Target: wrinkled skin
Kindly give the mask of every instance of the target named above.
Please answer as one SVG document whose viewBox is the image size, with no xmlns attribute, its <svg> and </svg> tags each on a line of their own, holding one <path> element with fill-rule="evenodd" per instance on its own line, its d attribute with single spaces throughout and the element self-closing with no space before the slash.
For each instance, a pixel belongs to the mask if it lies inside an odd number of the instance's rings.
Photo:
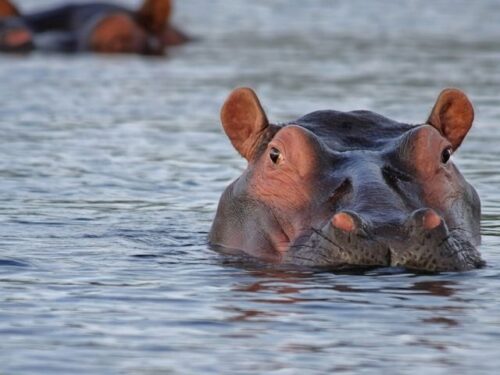
<svg viewBox="0 0 500 375">
<path fill-rule="evenodd" d="M 449 157 L 456 151 L 472 125 L 473 108 L 466 96 L 459 90 L 447 89 L 440 94 L 428 120 L 418 125 L 399 123 L 369 111 L 338 112 L 334 111 L 316 111 L 285 125 L 270 125 L 254 91 L 246 88 L 234 90 L 223 106 L 221 117 L 224 129 L 233 145 L 248 162 L 247 170 L 223 192 L 209 238 L 210 244 L 217 249 L 243 252 L 270 262 L 336 268 L 395 266 L 424 271 L 464 271 L 482 266 L 483 262 L 476 247 L 480 244 L 480 201 L 474 188 L 468 184 Z"/>
</svg>

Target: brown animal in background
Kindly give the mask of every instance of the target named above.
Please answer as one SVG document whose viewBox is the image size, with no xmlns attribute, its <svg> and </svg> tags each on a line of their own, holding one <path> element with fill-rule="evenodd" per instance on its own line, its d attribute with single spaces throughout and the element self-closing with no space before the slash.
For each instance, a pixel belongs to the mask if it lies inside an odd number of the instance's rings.
<svg viewBox="0 0 500 375">
<path fill-rule="evenodd" d="M 32 34 L 33 44 L 37 50 L 63 52 L 81 52 L 86 51 L 102 53 L 128 53 L 158 55 L 163 54 L 166 47 L 181 44 L 189 40 L 185 35 L 170 25 L 170 18 L 172 11 L 172 5 L 171 0 L 145 0 L 138 10 L 131 10 L 117 5 L 105 3 L 93 3 L 65 5 L 39 12 L 28 14 L 21 14 L 13 4 L 6 0 L 0 0 L 0 10 L 4 9 L 5 18 L 0 18 L 0 49 L 7 51 L 16 51 L 18 37 L 14 38 L 14 30 L 19 36 L 19 30 L 23 31 L 25 36 Z"/>
</svg>

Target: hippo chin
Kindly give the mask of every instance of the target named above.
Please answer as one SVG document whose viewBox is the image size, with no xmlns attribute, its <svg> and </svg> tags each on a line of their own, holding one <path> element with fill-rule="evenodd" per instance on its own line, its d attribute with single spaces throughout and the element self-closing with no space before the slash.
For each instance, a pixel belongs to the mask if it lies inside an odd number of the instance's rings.
<svg viewBox="0 0 500 375">
<path fill-rule="evenodd" d="M 427 121 L 419 126 L 400 123 L 368 111 L 341 112 L 329 110 L 313 112 L 287 124 L 275 125 L 269 123 L 256 95 L 250 88 L 239 88 L 232 92 L 222 108 L 221 117 L 223 127 L 234 147 L 248 162 L 247 170 L 223 192 L 209 236 L 209 242 L 214 248 L 239 251 L 273 263 L 342 268 L 399 266 L 415 270 L 436 272 L 469 270 L 484 265 L 476 246 L 480 244 L 480 200 L 475 190 L 463 177 L 451 159 L 471 127 L 474 115 L 473 108 L 465 94 L 455 89 L 446 89 L 439 96 Z"/>
</svg>

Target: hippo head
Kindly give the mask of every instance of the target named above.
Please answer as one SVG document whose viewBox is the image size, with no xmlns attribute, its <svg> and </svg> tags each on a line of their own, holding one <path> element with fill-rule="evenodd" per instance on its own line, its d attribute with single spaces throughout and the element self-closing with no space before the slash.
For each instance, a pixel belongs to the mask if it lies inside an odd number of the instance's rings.
<svg viewBox="0 0 500 375">
<path fill-rule="evenodd" d="M 287 124 L 277 125 L 270 124 L 254 92 L 246 87 L 233 91 L 222 108 L 221 117 L 224 129 L 234 147 L 248 162 L 247 170 L 223 192 L 209 238 L 210 244 L 216 248 L 239 251 L 275 263 L 341 268 L 395 266 L 431 272 L 467 270 L 481 266 L 483 262 L 476 247 L 480 242 L 480 201 L 474 188 L 468 184 L 453 162 L 451 156 L 459 147 L 471 127 L 474 115 L 472 106 L 465 94 L 455 89 L 444 90 L 439 96 L 427 121 L 417 125 L 400 123 L 369 111 L 342 112 L 327 110 L 313 112 Z"/>
<path fill-rule="evenodd" d="M 89 27 L 81 34 L 81 49 L 101 53 L 129 53 L 159 55 L 163 54 L 163 47 L 157 37 L 149 35 L 131 16 L 125 13 L 118 12 L 116 13 L 97 18 L 95 22 L 91 22 Z"/>
</svg>

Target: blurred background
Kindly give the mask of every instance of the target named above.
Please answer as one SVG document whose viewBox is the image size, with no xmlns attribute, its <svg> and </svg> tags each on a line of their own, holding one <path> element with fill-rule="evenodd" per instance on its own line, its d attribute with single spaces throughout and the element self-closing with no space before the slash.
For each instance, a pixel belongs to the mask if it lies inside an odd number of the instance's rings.
<svg viewBox="0 0 500 375">
<path fill-rule="evenodd" d="M 48 54 L 0 54 L 0 373 L 117 373 L 317 374 L 329 372 L 366 373 L 392 372 L 401 374 L 494 373 L 500 364 L 497 348 L 500 338 L 499 166 L 500 2 L 492 0 L 477 1 L 301 0 L 176 0 L 172 23 L 197 41 L 169 49 L 164 57 Z M 221 130 L 218 113 L 225 98 L 236 85 L 255 88 L 272 122 L 287 122 L 317 109 L 369 109 L 402 122 L 424 123 L 441 89 L 451 86 L 463 89 L 476 107 L 476 124 L 454 159 L 467 179 L 479 190 L 483 203 L 483 253 L 487 268 L 461 274 L 421 275 L 375 271 L 362 275 L 350 275 L 278 270 L 222 258 L 206 248 L 206 237 L 222 190 L 246 167 Z M 17 0 L 23 13 L 61 4 L 61 0 Z M 117 2 L 135 8 L 139 1 Z"/>
</svg>

